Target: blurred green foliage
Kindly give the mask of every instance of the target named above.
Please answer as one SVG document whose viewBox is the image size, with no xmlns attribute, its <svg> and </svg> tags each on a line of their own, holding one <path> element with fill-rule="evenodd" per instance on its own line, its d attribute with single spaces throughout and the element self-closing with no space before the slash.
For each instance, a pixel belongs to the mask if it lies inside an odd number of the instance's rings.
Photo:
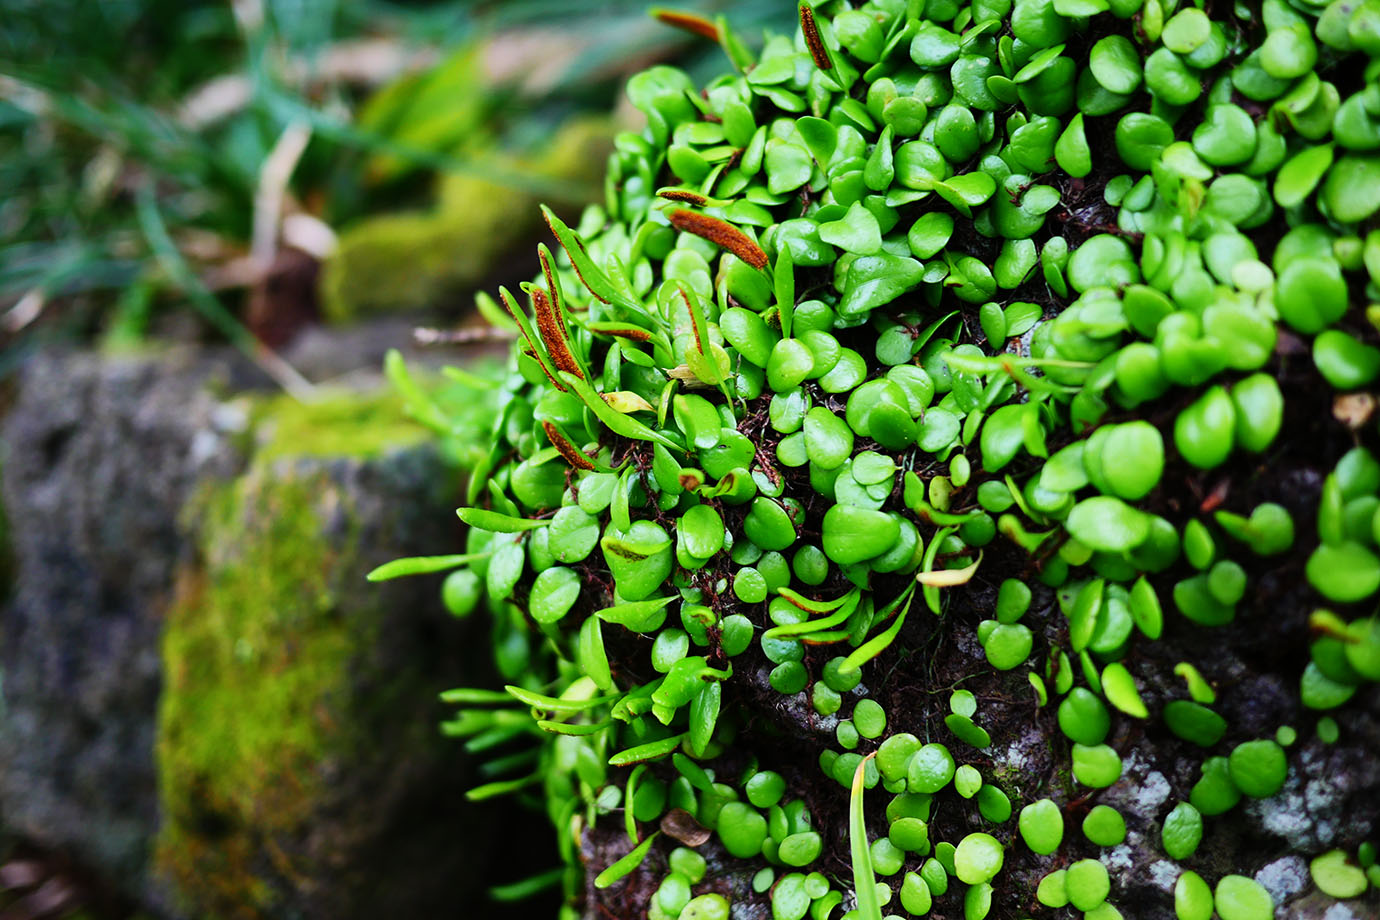
<svg viewBox="0 0 1380 920">
<path fill-rule="evenodd" d="M 255 193 L 263 166 L 289 124 L 306 122 L 312 137 L 292 172 L 289 193 L 309 213 L 338 230 L 361 216 L 425 204 L 437 173 L 467 174 L 548 196 L 552 189 L 495 159 L 476 157 L 477 147 L 529 154 L 554 124 L 573 112 L 609 109 L 624 73 L 653 59 L 672 58 L 693 71 L 711 72 L 716 62 L 700 43 L 649 18 L 646 2 L 525 0 L 504 3 L 305 0 L 240 0 L 236 3 L 171 0 L 11 0 L 0 18 L 0 336 L 0 376 L 30 347 L 45 340 L 106 333 L 120 340 L 143 338 L 162 293 L 191 304 L 231 339 L 243 285 L 213 294 L 201 284 L 210 269 L 245 253 L 252 235 Z M 497 86 L 482 80 L 475 44 L 491 36 L 543 34 L 579 47 L 559 75 L 524 94 L 520 76 Z M 430 66 L 403 70 L 381 88 L 340 71 L 365 40 Z M 753 28 L 791 12 L 758 2 L 735 7 L 735 20 Z M 691 4 L 709 13 L 723 3 Z"/>
</svg>

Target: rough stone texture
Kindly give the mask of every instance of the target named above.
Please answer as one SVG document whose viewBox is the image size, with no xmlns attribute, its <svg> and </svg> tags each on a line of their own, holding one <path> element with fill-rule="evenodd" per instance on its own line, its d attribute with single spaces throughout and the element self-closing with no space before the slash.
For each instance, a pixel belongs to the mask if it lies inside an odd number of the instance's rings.
<svg viewBox="0 0 1380 920">
<path fill-rule="evenodd" d="M 199 517 L 196 562 L 186 570 L 163 637 L 166 687 L 161 704 L 157 751 L 164 814 L 155 856 L 156 872 L 170 887 L 170 904 L 195 917 L 373 917 L 390 910 L 409 916 L 434 916 L 455 892 L 474 886 L 482 863 L 472 858 L 456 829 L 483 837 L 487 832 L 463 802 L 468 773 L 459 748 L 434 729 L 444 714 L 435 697 L 465 671 L 461 626 L 435 609 L 436 579 L 405 579 L 369 586 L 364 574 L 397 553 L 431 551 L 455 539 L 446 517 L 435 512 L 453 502 L 452 480 L 431 448 L 415 447 L 378 460 L 301 458 L 258 463 L 243 477 L 212 490 Z"/>
<path fill-rule="evenodd" d="M 488 643 L 469 625 L 449 619 L 438 602 L 439 575 L 370 586 L 364 573 L 394 556 L 455 551 L 462 536 L 452 515 L 458 481 L 416 430 L 397 423 L 397 399 L 338 398 L 313 411 L 242 391 L 256 376 L 239 359 L 189 351 L 140 356 L 39 355 L 25 370 L 4 427 L 3 497 L 14 561 L 12 593 L 0 610 L 0 829 L 53 853 L 167 918 L 332 918 L 448 915 L 491 883 L 523 877 L 524 865 L 494 865 L 529 825 L 518 819 L 494 830 L 499 810 L 466 805 L 462 792 L 476 781 L 458 743 L 440 738 L 437 690 L 485 680 Z"/>
<path fill-rule="evenodd" d="M 178 511 L 197 480 L 231 473 L 241 461 L 231 444 L 236 417 L 209 395 L 205 385 L 224 368 L 182 353 L 160 360 L 40 356 L 24 372 L 17 402 L 4 425 L 4 495 L 16 568 L 13 600 L 0 616 L 0 666 L 3 670 L 3 708 L 0 712 L 0 816 L 6 826 L 122 878 L 141 878 L 156 813 L 152 719 L 160 684 L 157 644 L 159 621 L 183 547 L 177 521 Z"/>
</svg>

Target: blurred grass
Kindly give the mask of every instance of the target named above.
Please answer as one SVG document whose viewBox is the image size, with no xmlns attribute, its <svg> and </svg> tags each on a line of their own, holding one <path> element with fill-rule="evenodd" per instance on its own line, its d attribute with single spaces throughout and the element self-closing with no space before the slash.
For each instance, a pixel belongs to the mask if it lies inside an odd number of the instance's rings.
<svg viewBox="0 0 1380 920">
<path fill-rule="evenodd" d="M 720 49 L 650 20 L 647 2 L 580 0 L 385 2 L 378 0 L 216 0 L 8 0 L 0 24 L 0 377 L 31 349 L 51 340 L 138 342 L 157 321 L 200 316 L 193 328 L 246 344 L 240 322 L 245 285 L 231 269 L 250 254 L 261 172 L 291 124 L 308 124 L 311 138 L 291 168 L 287 190 L 296 208 L 330 227 L 425 200 L 437 172 L 460 172 L 545 195 L 552 189 L 478 151 L 480 143 L 516 153 L 545 137 L 555 123 L 575 112 L 609 109 L 627 69 L 670 58 L 703 78 L 723 68 Z M 523 73 L 501 84 L 486 83 L 472 58 L 478 41 L 492 36 L 554 35 L 580 49 L 535 88 L 522 86 Z M 707 15 L 726 10 L 743 35 L 789 26 L 795 9 L 787 3 L 700 1 L 685 6 Z M 379 55 L 394 55 L 394 72 L 380 82 Z"/>
</svg>

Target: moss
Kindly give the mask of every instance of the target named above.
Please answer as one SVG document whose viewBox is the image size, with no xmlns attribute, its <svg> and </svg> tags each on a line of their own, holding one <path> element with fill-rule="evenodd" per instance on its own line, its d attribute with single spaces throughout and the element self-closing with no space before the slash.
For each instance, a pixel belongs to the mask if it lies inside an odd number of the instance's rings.
<svg viewBox="0 0 1380 920">
<path fill-rule="evenodd" d="M 449 174 L 439 181 L 437 209 L 430 212 L 394 214 L 367 219 L 342 232 L 337 250 L 323 266 L 320 287 L 324 312 L 329 321 L 342 322 L 364 313 L 440 308 L 494 274 L 502 257 L 534 234 L 540 225 L 536 196 L 473 177 Z M 537 176 L 589 184 L 600 173 L 612 133 L 606 119 L 576 119 L 563 126 L 541 153 L 522 162 L 518 168 Z"/>
<path fill-rule="evenodd" d="M 180 890 L 199 892 L 197 901 L 225 917 L 252 917 L 278 897 L 268 878 L 311 873 L 312 866 L 296 866 L 297 837 L 327 781 L 321 770 L 334 752 L 363 740 L 350 737 L 352 720 L 342 718 L 341 675 L 348 672 L 353 641 L 337 623 L 334 594 L 326 575 L 351 545 L 333 549 L 322 538 L 321 503 L 333 493 L 324 476 L 269 477 L 260 469 L 205 496 L 200 543 L 205 569 L 184 579 L 170 613 L 162 647 L 166 684 L 160 707 L 157 752 L 164 821 L 155 849 L 158 866 Z"/>
<path fill-rule="evenodd" d="M 419 443 L 425 439 L 425 429 L 407 419 L 401 398 L 391 387 L 365 393 L 351 391 L 329 395 L 310 403 L 302 403 L 286 395 L 273 396 L 256 402 L 252 411 L 253 429 L 258 440 L 254 455 L 262 462 L 282 457 L 373 457 L 390 449 Z"/>
</svg>

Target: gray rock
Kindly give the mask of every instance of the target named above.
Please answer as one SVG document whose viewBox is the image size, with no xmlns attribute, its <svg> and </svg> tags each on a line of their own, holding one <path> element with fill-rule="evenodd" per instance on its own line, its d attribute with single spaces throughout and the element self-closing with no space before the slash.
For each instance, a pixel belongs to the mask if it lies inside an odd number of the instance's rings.
<svg viewBox="0 0 1380 920">
<path fill-rule="evenodd" d="M 197 481 L 234 472 L 242 460 L 206 386 L 225 369 L 181 351 L 158 361 L 83 355 L 37 357 L 23 373 L 18 399 L 4 426 L 3 490 L 15 567 L 12 603 L 0 614 L 0 666 L 3 670 L 3 708 L 0 712 L 0 815 L 7 827 L 123 879 L 142 878 L 156 813 L 152 718 L 161 681 L 157 647 L 160 619 L 183 548 L 177 515 Z"/>
<path fill-rule="evenodd" d="M 446 714 L 436 695 L 474 672 L 485 645 L 437 608 L 438 576 L 367 584 L 366 572 L 396 555 L 443 551 L 454 538 L 447 513 L 454 485 L 433 448 L 418 445 L 371 458 L 286 458 L 254 463 L 242 477 L 207 491 L 194 536 L 196 558 L 181 574 L 177 599 L 167 613 L 162 655 L 166 674 L 155 750 L 164 810 L 153 865 L 166 907 L 194 917 L 237 917 L 247 909 L 262 917 L 365 918 L 395 910 L 405 916 L 435 916 L 461 892 L 483 888 L 485 864 L 465 843 L 490 837 L 492 815 L 467 806 L 463 791 L 478 782 L 457 746 L 434 728 Z"/>
<path fill-rule="evenodd" d="M 14 561 L 12 593 L 0 612 L 0 828 L 62 856 L 164 917 L 331 918 L 450 915 L 462 904 L 482 905 L 482 888 L 550 867 L 511 858 L 530 823 L 515 818 L 508 802 L 484 810 L 464 802 L 464 790 L 478 781 L 458 742 L 440 737 L 438 690 L 485 681 L 488 642 L 443 612 L 438 597 L 440 575 L 369 585 L 363 575 L 391 557 L 456 551 L 460 535 L 453 513 L 459 482 L 423 437 L 402 448 L 369 441 L 373 423 L 363 411 L 357 456 L 312 456 L 311 443 L 281 443 L 256 455 L 256 430 L 270 404 L 237 389 L 255 376 L 236 358 L 183 351 L 146 356 L 38 355 L 23 372 L 15 404 L 4 423 L 3 498 Z M 316 430 L 314 416 L 290 429 L 302 440 Z M 332 445 L 355 444 L 335 430 Z M 319 424 L 345 424 L 338 412 Z"/>
<path fill-rule="evenodd" d="M 1277 905 L 1281 904 L 1305 891 L 1311 884 L 1307 862 L 1300 856 L 1288 856 L 1274 861 L 1261 868 L 1255 875 L 1255 880 L 1266 888 Z"/>
</svg>

